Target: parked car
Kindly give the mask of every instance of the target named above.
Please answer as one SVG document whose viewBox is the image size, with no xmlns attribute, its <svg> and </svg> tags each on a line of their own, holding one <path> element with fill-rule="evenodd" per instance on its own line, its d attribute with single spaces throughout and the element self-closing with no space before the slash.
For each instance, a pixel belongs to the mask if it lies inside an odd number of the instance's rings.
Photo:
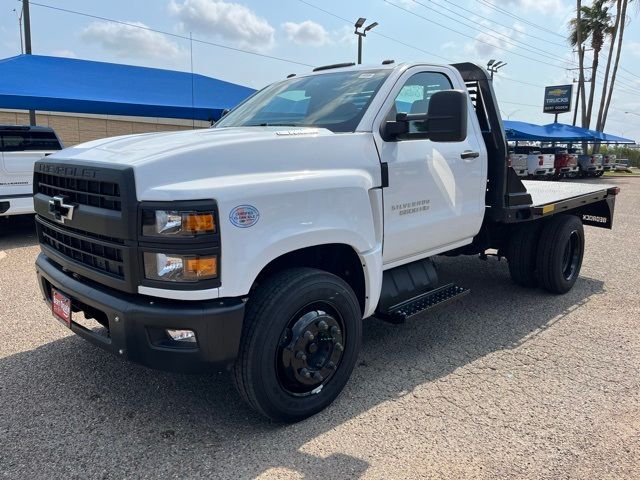
<svg viewBox="0 0 640 480">
<path fill-rule="evenodd" d="M 509 151 L 508 162 L 510 167 L 512 167 L 518 176 L 525 177 L 528 175 L 528 171 L 527 160 L 528 154 L 524 153 L 516 153 L 513 148 Z"/>
<path fill-rule="evenodd" d="M 602 176 L 603 172 L 603 158 L 602 154 L 583 154 L 578 157 L 579 168 L 581 176 L 589 176 L 593 177 L 598 176 Z"/>
<path fill-rule="evenodd" d="M 616 161 L 616 157 L 617 158 L 615 154 L 604 154 L 603 157 L 603 171 L 611 171 L 615 170 Z"/>
<path fill-rule="evenodd" d="M 34 213 L 32 180 L 34 163 L 48 155 L 62 149 L 62 143 L 53 129 L 44 127 L 16 126 L 0 125 L 0 217 L 5 216 Z"/>
<path fill-rule="evenodd" d="M 617 160 L 615 167 L 615 171 L 623 171 L 628 173 L 632 173 L 632 171 L 630 168 L 629 163 L 630 163 L 628 159 L 619 159 L 621 160 Z"/>
<path fill-rule="evenodd" d="M 539 147 L 529 146 L 519 146 L 512 148 L 515 154 L 527 156 L 527 175 L 531 177 L 552 177 L 555 171 L 554 165 L 555 159 L 554 154 L 544 154 Z"/>
<path fill-rule="evenodd" d="M 541 149 L 542 154 L 554 154 L 554 159 L 555 177 L 558 178 L 576 176 L 579 170 L 578 163 L 578 154 L 569 152 L 568 148 L 558 147 L 546 147 Z"/>
</svg>

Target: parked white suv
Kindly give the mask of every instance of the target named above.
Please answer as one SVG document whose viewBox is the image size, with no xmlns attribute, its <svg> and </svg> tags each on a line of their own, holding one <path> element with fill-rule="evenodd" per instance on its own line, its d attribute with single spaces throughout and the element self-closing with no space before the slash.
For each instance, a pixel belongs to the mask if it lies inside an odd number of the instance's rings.
<svg viewBox="0 0 640 480">
<path fill-rule="evenodd" d="M 60 140 L 52 129 L 44 127 L 14 126 L 0 125 L 0 216 L 4 216 L 34 213 L 32 180 L 33 176 L 33 166 L 35 162 L 63 148 Z"/>
</svg>

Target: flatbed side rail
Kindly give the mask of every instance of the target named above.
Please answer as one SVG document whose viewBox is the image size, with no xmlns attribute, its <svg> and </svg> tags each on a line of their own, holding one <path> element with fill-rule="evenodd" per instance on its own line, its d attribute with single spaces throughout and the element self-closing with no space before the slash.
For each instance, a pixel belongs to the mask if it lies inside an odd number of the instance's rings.
<svg viewBox="0 0 640 480">
<path fill-rule="evenodd" d="M 514 223 L 522 221 L 532 221 L 550 217 L 557 214 L 566 213 L 577 215 L 585 225 L 608 229 L 612 229 L 616 195 L 620 189 L 616 187 L 586 194 L 528 207 L 518 208 L 517 214 L 508 216 L 504 219 L 505 223 Z"/>
</svg>

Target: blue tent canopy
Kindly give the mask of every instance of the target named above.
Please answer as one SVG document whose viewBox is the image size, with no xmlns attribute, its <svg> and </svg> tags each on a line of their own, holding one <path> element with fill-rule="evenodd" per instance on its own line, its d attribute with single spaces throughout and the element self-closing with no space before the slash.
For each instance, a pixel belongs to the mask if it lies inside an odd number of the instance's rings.
<svg viewBox="0 0 640 480">
<path fill-rule="evenodd" d="M 503 122 L 508 141 L 531 141 L 554 142 L 585 142 L 592 143 L 598 141 L 602 143 L 636 143 L 632 140 L 579 127 L 558 123 L 553 123 L 545 125 L 537 125 L 524 122 L 507 120 Z"/>
<path fill-rule="evenodd" d="M 217 120 L 224 109 L 233 107 L 252 94 L 254 90 L 243 86 L 196 74 L 158 69 L 74 59 L 34 55 L 20 55 L 0 61 L 0 108 L 27 109 L 67 112 L 208 120 Z"/>
<path fill-rule="evenodd" d="M 552 123 L 544 126 L 545 127 L 549 127 L 553 129 L 555 125 L 556 126 L 568 127 L 579 130 L 584 132 L 592 137 L 592 141 L 597 140 L 603 143 L 614 143 L 635 144 L 635 141 L 633 140 L 593 130 L 556 123 Z"/>
</svg>

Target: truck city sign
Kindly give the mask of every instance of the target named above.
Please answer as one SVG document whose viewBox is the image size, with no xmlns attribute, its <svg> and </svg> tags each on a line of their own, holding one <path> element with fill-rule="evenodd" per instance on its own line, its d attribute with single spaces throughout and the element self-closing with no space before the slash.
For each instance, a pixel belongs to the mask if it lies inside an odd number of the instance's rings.
<svg viewBox="0 0 640 480">
<path fill-rule="evenodd" d="M 543 108 L 543 113 L 554 113 L 554 114 L 567 112 L 571 111 L 571 105 L 572 89 L 573 85 L 561 85 L 559 86 L 549 86 L 545 87 L 545 92 Z"/>
</svg>

